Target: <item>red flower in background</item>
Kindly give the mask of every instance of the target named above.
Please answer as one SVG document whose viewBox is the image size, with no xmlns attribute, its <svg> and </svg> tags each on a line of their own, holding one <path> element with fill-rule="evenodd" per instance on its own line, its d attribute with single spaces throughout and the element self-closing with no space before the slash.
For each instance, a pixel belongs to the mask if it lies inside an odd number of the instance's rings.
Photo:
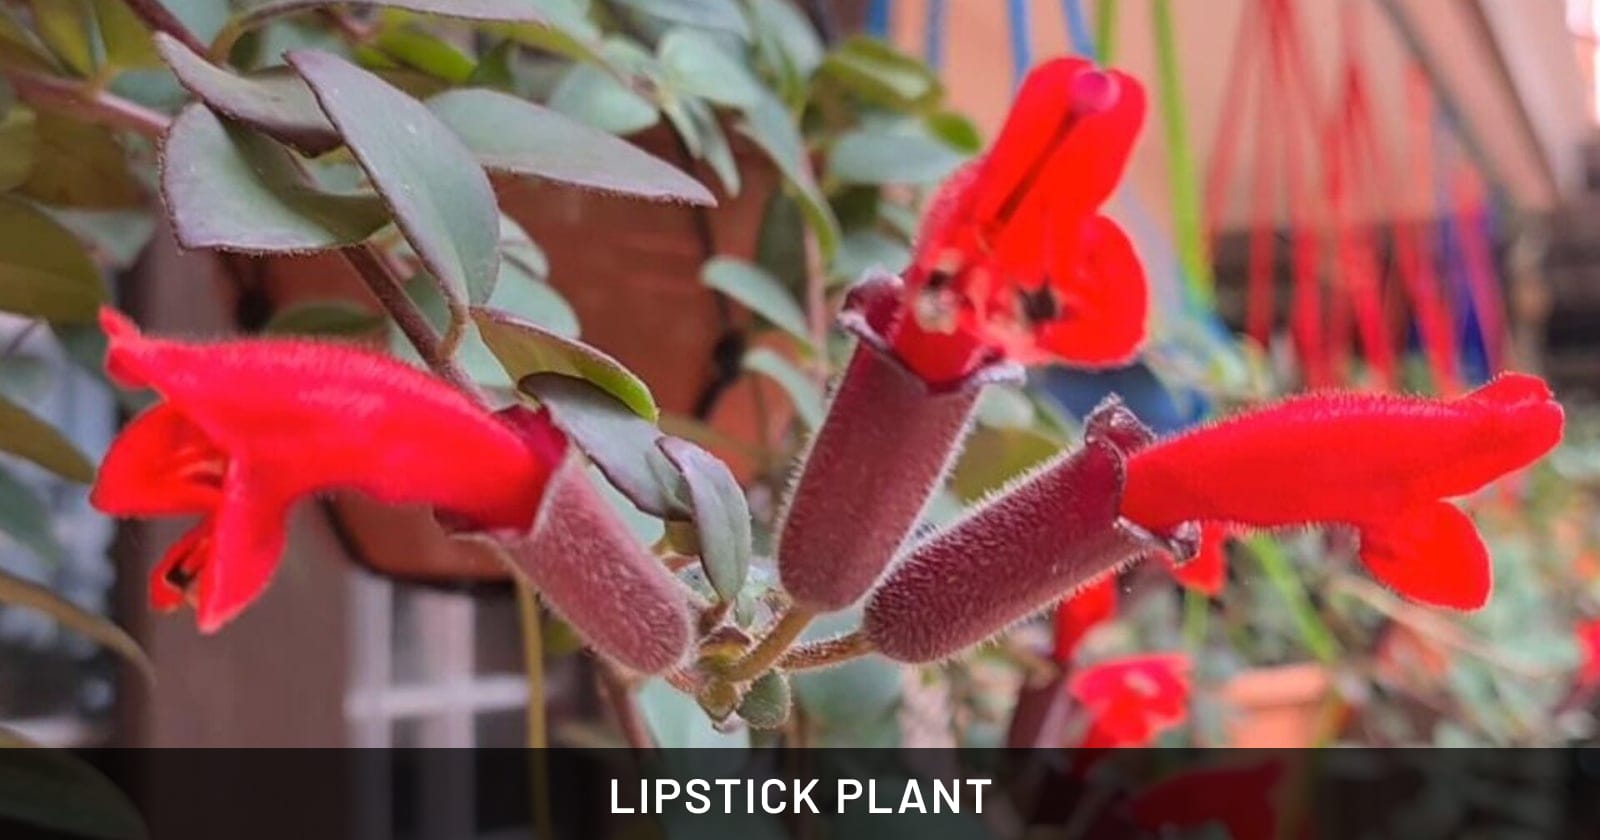
<svg viewBox="0 0 1600 840">
<path fill-rule="evenodd" d="M 1366 394 L 1325 393 L 1296 397 L 1155 443 L 1131 455 L 1121 511 L 1130 520 L 1158 532 L 1191 520 L 1265 529 L 1337 522 L 1359 529 L 1362 561 L 1378 580 L 1419 602 L 1465 609 L 1480 607 L 1487 600 L 1492 580 L 1486 551 L 1469 517 L 1443 500 L 1473 493 L 1497 478 L 1527 465 L 1554 447 L 1561 437 L 1564 414 L 1541 379 L 1509 373 L 1453 401 Z"/>
<path fill-rule="evenodd" d="M 1115 223 L 1096 212 L 1118 182 L 1144 117 L 1145 97 L 1139 82 L 1123 73 L 1098 69 L 1085 60 L 1063 58 L 1043 64 L 1029 74 L 990 153 L 952 178 L 938 193 L 923 224 L 913 261 L 905 274 L 909 304 L 888 338 L 900 359 L 930 382 L 957 380 L 997 354 L 1026 364 L 1054 360 L 1103 365 L 1125 361 L 1143 339 L 1147 297 L 1143 272 L 1127 237 Z"/>
<path fill-rule="evenodd" d="M 1130 657 L 1098 663 L 1073 675 L 1068 682 L 1068 691 L 1083 707 L 1090 721 L 1081 746 L 1088 749 L 1148 746 L 1162 732 L 1174 727 L 1186 719 L 1189 691 L 1187 658 L 1177 654 L 1159 654 Z"/>
<path fill-rule="evenodd" d="M 1222 826 L 1231 840 L 1271 840 L 1276 836 L 1278 813 L 1275 798 L 1284 775 L 1284 763 L 1275 759 L 1248 766 L 1211 769 L 1183 773 L 1165 780 L 1139 793 L 1129 804 L 1132 817 L 1140 828 L 1153 833 L 1196 830 L 1211 825 Z"/>
<path fill-rule="evenodd" d="M 1055 616 L 1055 635 L 1052 657 L 1057 664 L 1065 666 L 1071 662 L 1072 656 L 1083 639 L 1093 628 L 1114 616 L 1119 601 L 1116 576 L 1114 574 L 1062 600 L 1057 606 Z"/>
<path fill-rule="evenodd" d="M 1579 624 L 1575 632 L 1579 646 L 1583 654 L 1583 661 L 1575 680 L 1578 688 L 1590 688 L 1600 684 L 1600 619 L 1591 619 Z"/>
<path fill-rule="evenodd" d="M 360 491 L 389 504 L 427 503 L 487 527 L 527 527 L 532 523 L 549 473 L 565 445 L 557 438 L 535 447 L 453 388 L 396 360 L 340 345 L 280 339 L 194 344 L 147 338 L 124 315 L 102 309 L 101 323 L 110 343 L 105 369 L 123 387 L 152 387 L 164 400 L 135 418 L 114 441 L 100 469 L 90 500 L 100 510 L 119 516 L 201 515 L 204 519 L 169 549 L 151 577 L 151 602 L 158 609 L 174 609 L 187 597 L 196 607 L 200 631 L 213 633 L 260 596 L 284 548 L 286 519 L 291 505 L 304 496 L 336 488 Z"/>
</svg>

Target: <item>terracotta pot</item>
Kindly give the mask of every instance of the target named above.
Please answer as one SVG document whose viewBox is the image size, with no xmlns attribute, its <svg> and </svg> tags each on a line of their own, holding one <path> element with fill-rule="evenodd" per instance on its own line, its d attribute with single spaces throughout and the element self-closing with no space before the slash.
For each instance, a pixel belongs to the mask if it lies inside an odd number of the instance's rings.
<svg viewBox="0 0 1600 840">
<path fill-rule="evenodd" d="M 1334 691 L 1331 674 L 1320 663 L 1297 664 L 1248 670 L 1237 675 L 1224 684 L 1221 694 L 1228 714 L 1225 726 L 1227 746 L 1241 748 L 1307 748 L 1319 744 L 1343 715 L 1342 705 Z"/>
<path fill-rule="evenodd" d="M 754 254 L 765 207 L 779 184 L 779 176 L 764 156 L 746 142 L 734 142 L 743 182 L 739 196 L 729 198 L 714 186 L 719 182 L 702 167 L 692 171 L 716 192 L 719 206 L 704 210 L 680 204 L 645 202 L 529 180 L 503 180 L 496 183 L 501 205 L 543 247 L 551 266 L 551 281 L 578 313 L 584 340 L 619 359 L 647 382 L 664 413 L 689 414 L 714 374 L 714 350 L 725 328 L 713 295 L 699 280 L 708 237 L 712 253 L 750 258 Z M 450 585 L 507 580 L 505 569 L 483 547 L 450 539 L 426 509 L 391 509 L 348 494 L 334 494 L 327 507 L 359 563 L 388 576 L 419 582 Z M 310 300 L 334 298 L 359 301 L 378 312 L 378 306 L 354 271 L 335 253 L 259 260 L 259 281 L 274 310 Z M 716 431 L 737 441 L 758 439 L 755 388 L 761 387 L 771 423 L 771 407 L 784 405 L 779 390 L 747 381 L 723 394 L 709 420 Z M 658 157 L 682 165 L 672 135 L 660 129 L 644 133 L 635 141 Z M 712 447 L 746 476 L 755 466 L 737 452 Z M 749 315 L 733 307 L 733 325 L 748 326 Z"/>
</svg>

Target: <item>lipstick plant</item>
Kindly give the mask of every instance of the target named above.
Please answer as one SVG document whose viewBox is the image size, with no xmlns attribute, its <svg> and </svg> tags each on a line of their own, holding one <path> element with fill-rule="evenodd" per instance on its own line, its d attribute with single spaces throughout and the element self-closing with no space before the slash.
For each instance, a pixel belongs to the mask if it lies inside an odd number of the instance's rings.
<svg viewBox="0 0 1600 840">
<path fill-rule="evenodd" d="M 603 663 L 618 721 L 637 744 L 652 738 L 634 707 L 642 693 L 646 719 L 692 703 L 721 728 L 781 730 L 800 742 L 852 740 L 851 719 L 884 714 L 900 667 L 964 658 L 1058 604 L 1054 669 L 1069 668 L 1083 633 L 1116 610 L 1116 578 L 1149 567 L 1216 594 L 1225 584 L 1222 535 L 1312 527 L 1352 534 L 1366 570 L 1400 597 L 1427 606 L 1472 611 L 1493 597 L 1488 551 L 1456 500 L 1536 461 L 1560 441 L 1564 414 L 1540 379 L 1509 373 L 1455 400 L 1316 392 L 1253 408 L 1162 439 L 1115 398 L 1078 424 L 1056 423 L 1044 454 L 956 506 L 969 431 L 1045 413 L 1016 388 L 1031 366 L 1119 366 L 1141 352 L 1149 311 L 1144 271 L 1129 236 L 1101 210 L 1119 182 L 1146 116 L 1140 80 L 1080 59 L 1052 59 L 1029 73 L 994 144 L 957 169 L 970 127 L 939 108 L 937 82 L 908 59 L 868 40 L 824 47 L 783 2 L 728 4 L 733 16 L 677 20 L 634 3 L 596 3 L 572 17 L 561 3 L 387 1 L 380 16 L 353 15 L 340 4 L 285 0 L 254 5 L 203 39 L 157 2 L 133 2 L 127 28 L 96 20 L 87 66 L 73 66 L 55 40 L 23 38 L 0 55 L 20 98 L 44 118 L 86 117 L 91 131 L 142 131 L 159 163 L 160 203 L 180 245 L 260 256 L 326 252 L 348 262 L 403 343 L 404 362 L 370 345 L 274 335 L 198 340 L 143 331 L 105 299 L 98 282 L 22 312 L 61 322 L 99 318 L 109 379 L 155 398 L 124 427 L 99 468 L 90 499 L 110 516 L 198 518 L 154 570 L 149 599 L 158 610 L 192 606 L 200 632 L 217 633 L 270 591 L 293 505 L 332 490 L 357 493 L 383 504 L 426 506 L 455 536 L 484 545 Z M 739 188 L 724 118 L 768 156 L 785 183 L 766 215 L 758 260 L 712 259 L 705 281 L 788 337 L 737 356 L 733 377 L 751 370 L 782 385 L 804 440 L 792 455 L 737 472 L 718 456 L 721 436 L 661 413 L 647 385 L 544 308 L 507 306 L 509 283 L 529 283 L 538 248 L 499 211 L 495 186 L 514 177 L 704 206 L 716 201 L 701 181 L 617 138 L 664 118 L 727 195 Z M 1050 743 L 1105 747 L 1149 743 L 1187 716 L 1191 664 L 1165 650 L 1073 671 L 1061 689 L 1080 726 Z M 170 72 L 187 97 L 175 115 L 139 105 L 100 85 L 127 55 Z M 302 45 L 255 64 L 269 28 L 312 12 L 348 43 L 337 52 Z M 55 223 L 34 208 L 50 185 L 30 181 L 0 208 L 55 236 Z M 518 72 L 551 69 L 564 72 L 544 107 L 520 97 Z M 919 224 L 887 184 L 939 181 Z M 637 513 L 660 521 L 664 538 L 648 546 L 625 523 Z M 864 161 L 908 158 L 914 150 L 929 167 L 883 173 Z M 484 387 L 483 360 L 497 364 L 507 388 Z M 845 710 L 827 683 L 851 674 Z M 421 26 L 425 15 L 455 16 L 454 30 Z"/>
</svg>

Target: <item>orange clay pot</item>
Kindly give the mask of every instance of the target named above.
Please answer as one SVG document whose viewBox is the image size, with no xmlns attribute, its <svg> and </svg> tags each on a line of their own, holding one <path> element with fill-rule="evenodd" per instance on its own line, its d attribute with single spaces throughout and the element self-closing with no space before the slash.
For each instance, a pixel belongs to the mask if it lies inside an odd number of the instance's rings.
<svg viewBox="0 0 1600 840">
<path fill-rule="evenodd" d="M 1318 663 L 1297 664 L 1247 670 L 1224 683 L 1221 693 L 1227 712 L 1225 728 L 1227 746 L 1239 748 L 1306 748 L 1319 744 L 1336 731 L 1346 712 L 1334 691 L 1331 673 Z"/>
</svg>

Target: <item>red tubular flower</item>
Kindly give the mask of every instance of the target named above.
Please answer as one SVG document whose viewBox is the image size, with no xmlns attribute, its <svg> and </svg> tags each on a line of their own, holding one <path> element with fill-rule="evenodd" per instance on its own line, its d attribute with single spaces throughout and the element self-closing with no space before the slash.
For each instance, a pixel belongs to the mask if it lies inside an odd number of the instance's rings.
<svg viewBox="0 0 1600 840">
<path fill-rule="evenodd" d="M 392 359 L 340 345 L 280 339 L 193 344 L 143 337 L 131 320 L 103 308 L 100 323 L 109 340 L 106 371 L 119 385 L 154 388 L 163 400 L 133 420 L 114 441 L 100 469 L 90 500 L 100 510 L 119 516 L 202 515 L 202 521 L 169 549 L 152 576 L 151 603 L 158 609 L 172 609 L 187 599 L 196 606 L 199 630 L 212 633 L 235 617 L 261 593 L 279 562 L 289 507 L 305 496 L 332 489 L 357 490 L 388 504 L 429 504 L 485 527 L 527 527 L 533 519 L 552 465 L 507 426 L 440 381 Z"/>
<path fill-rule="evenodd" d="M 1102 662 L 1078 672 L 1070 678 L 1067 689 L 1082 706 L 1090 722 L 1081 745 L 1086 749 L 1148 746 L 1163 732 L 1180 724 L 1186 719 L 1189 694 L 1189 661 L 1180 654 L 1156 654 L 1130 657 Z"/>
<path fill-rule="evenodd" d="M 1057 606 L 1054 618 L 1055 634 L 1051 657 L 1058 665 L 1068 665 L 1081 642 L 1093 628 L 1114 617 L 1119 600 L 1115 575 L 1111 576 L 1061 601 Z"/>
<path fill-rule="evenodd" d="M 935 197 L 906 276 L 910 305 L 890 333 L 890 344 L 905 363 L 932 383 L 958 379 L 997 354 L 1024 363 L 1058 360 L 1101 366 L 1126 361 L 1142 342 L 1147 301 L 1143 272 L 1125 233 L 1097 211 L 1118 182 L 1144 117 L 1145 97 L 1139 82 L 1123 73 L 1098 69 L 1084 59 L 1062 58 L 1043 64 L 1028 74 L 993 150 L 950 180 Z"/>
<path fill-rule="evenodd" d="M 1229 840 L 1270 840 L 1277 836 L 1278 811 L 1277 798 L 1285 769 L 1283 760 L 1271 759 L 1251 765 L 1200 770 L 1182 773 L 1162 781 L 1139 793 L 1129 804 L 1129 811 L 1135 823 L 1142 829 L 1159 836 L 1196 830 L 1212 825 L 1223 827 Z"/>
<path fill-rule="evenodd" d="M 912 548 L 868 599 L 862 628 L 879 653 L 901 662 L 920 663 L 952 656 L 997 634 L 1067 594 L 1098 583 L 1130 563 L 1164 549 L 1182 554 L 1193 529 L 1180 526 L 1172 543 L 1120 519 L 1117 512 L 1127 455 L 1125 448 L 1147 434 L 1125 407 L 1112 401 L 1088 419 L 1085 446 L 1049 462 L 957 523 Z"/>
<path fill-rule="evenodd" d="M 1575 680 L 1578 687 L 1585 689 L 1600 685 L 1600 619 L 1590 619 L 1579 624 L 1575 631 L 1576 638 L 1583 656 L 1583 660 Z"/>
<path fill-rule="evenodd" d="M 506 416 L 539 451 L 553 453 L 554 468 L 533 526 L 519 533 L 497 533 L 498 541 L 552 610 L 566 620 L 587 646 L 637 673 L 657 673 L 678 664 L 690 644 L 690 617 L 686 593 L 663 564 L 636 538 L 607 501 L 599 495 L 585 470 L 585 460 L 553 423 L 548 411 L 507 410 Z"/>
<path fill-rule="evenodd" d="M 1359 529 L 1362 561 L 1377 578 L 1403 595 L 1424 603 L 1470 610 L 1486 602 L 1491 585 L 1489 557 L 1469 518 L 1443 500 L 1468 494 L 1544 455 L 1560 440 L 1564 414 L 1543 382 L 1532 376 L 1507 374 L 1460 398 L 1445 400 L 1365 394 L 1323 393 L 1293 398 L 1155 443 L 1131 456 L 1121 510 L 1126 518 L 1158 533 L 1190 520 L 1264 529 L 1334 522 Z"/>
</svg>

